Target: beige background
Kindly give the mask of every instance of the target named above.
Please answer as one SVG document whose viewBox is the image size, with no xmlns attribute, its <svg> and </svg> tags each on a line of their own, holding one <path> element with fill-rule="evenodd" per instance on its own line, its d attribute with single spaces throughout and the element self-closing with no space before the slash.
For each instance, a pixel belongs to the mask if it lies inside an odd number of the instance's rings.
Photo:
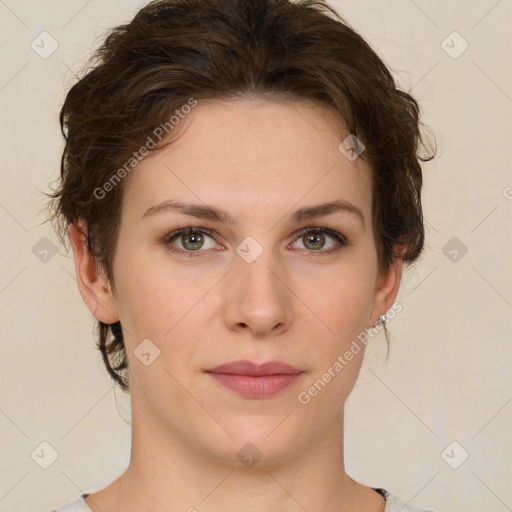
<svg viewBox="0 0 512 512">
<path fill-rule="evenodd" d="M 331 2 L 369 41 L 394 71 L 401 86 L 412 91 L 422 104 L 425 122 L 434 128 L 439 147 L 437 160 L 424 166 L 424 207 L 427 230 L 427 250 L 417 266 L 407 271 L 398 298 L 405 309 L 389 324 L 393 347 L 386 363 L 384 336 L 372 340 L 361 376 L 346 406 L 346 462 L 348 474 L 368 485 L 385 487 L 405 501 L 443 511 L 512 511 L 512 442 L 511 323 L 512 313 L 512 176 L 511 172 L 512 120 L 512 2 L 508 0 L 451 1 L 427 0 L 340 0 Z M 57 175 L 63 143 L 56 118 L 67 87 L 107 27 L 129 19 L 144 2 L 85 0 L 48 1 L 0 0 L 0 23 L 3 52 L 0 83 L 2 157 L 0 199 L 1 248 L 0 283 L 1 356 L 0 361 L 0 512 L 44 512 L 81 494 L 103 488 L 120 474 L 128 463 L 130 436 L 128 398 L 114 389 L 92 340 L 93 321 L 77 290 L 72 260 L 62 248 L 42 262 L 45 236 L 56 242 L 47 225 L 39 226 L 43 197 L 36 189 L 46 190 L 50 178 Z M 44 60 L 30 46 L 46 30 L 59 43 L 56 51 Z M 58 459 L 45 470 L 30 455 L 45 440 L 58 452 Z M 454 59 L 464 42 L 451 32 L 458 31 L 470 47 Z M 456 469 L 451 468 L 461 462 L 465 449 L 470 457 Z"/>
</svg>

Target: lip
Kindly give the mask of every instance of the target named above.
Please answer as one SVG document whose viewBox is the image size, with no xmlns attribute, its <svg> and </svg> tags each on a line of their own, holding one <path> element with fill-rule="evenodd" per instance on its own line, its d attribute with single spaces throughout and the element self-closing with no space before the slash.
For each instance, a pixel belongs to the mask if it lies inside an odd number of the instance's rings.
<svg viewBox="0 0 512 512">
<path fill-rule="evenodd" d="M 260 364 L 247 360 L 238 360 L 222 364 L 206 371 L 210 373 L 219 373 L 240 375 L 253 376 L 289 375 L 292 375 L 302 373 L 302 371 L 288 364 L 278 361 L 270 361 Z"/>
<path fill-rule="evenodd" d="M 304 372 L 292 366 L 279 361 L 271 361 L 260 364 L 245 360 L 240 360 L 223 364 L 206 371 L 220 384 L 244 396 L 252 398 L 262 398 L 272 396 L 282 391 L 295 383 L 301 377 Z"/>
</svg>

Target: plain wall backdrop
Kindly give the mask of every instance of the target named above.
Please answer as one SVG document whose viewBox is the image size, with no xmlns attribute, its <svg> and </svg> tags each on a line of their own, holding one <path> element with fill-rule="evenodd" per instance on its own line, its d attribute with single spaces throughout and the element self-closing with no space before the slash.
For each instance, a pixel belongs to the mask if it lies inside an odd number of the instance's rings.
<svg viewBox="0 0 512 512">
<path fill-rule="evenodd" d="M 384 334 L 370 341 L 361 375 L 346 405 L 345 442 L 347 472 L 363 484 L 384 487 L 409 503 L 442 511 L 490 512 L 512 510 L 512 383 L 511 379 L 512 275 L 512 157 L 512 2 L 508 0 L 451 1 L 431 0 L 339 0 L 330 2 L 370 43 L 394 73 L 400 87 L 411 92 L 421 102 L 423 121 L 433 129 L 439 146 L 436 161 L 423 165 L 426 248 L 422 259 L 404 274 L 398 298 L 404 308 L 388 325 L 392 336 L 390 357 L 386 362 Z M 0 73 L 1 132 L 2 147 L 0 201 L 1 248 L 0 283 L 1 358 L 0 365 L 0 512 L 45 512 L 78 496 L 108 486 L 128 465 L 130 444 L 129 402 L 108 377 L 93 341 L 93 319 L 78 293 L 72 257 L 64 251 L 40 214 L 45 199 L 37 189 L 48 191 L 49 181 L 58 175 L 63 144 L 57 116 L 67 90 L 108 27 L 128 21 L 145 2 L 130 0 L 76 0 L 56 1 L 0 0 L 0 23 L 3 55 Z M 50 463 L 53 449 L 59 457 L 46 469 L 42 467 Z"/>
</svg>

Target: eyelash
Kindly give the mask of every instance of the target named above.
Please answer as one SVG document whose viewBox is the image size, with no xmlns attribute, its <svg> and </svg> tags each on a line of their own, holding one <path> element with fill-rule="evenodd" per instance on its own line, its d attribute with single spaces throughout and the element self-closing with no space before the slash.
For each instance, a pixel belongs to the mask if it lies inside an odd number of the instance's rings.
<svg viewBox="0 0 512 512">
<path fill-rule="evenodd" d="M 306 228 L 300 231 L 296 237 L 295 241 L 307 234 L 312 233 L 323 233 L 328 235 L 335 239 L 339 244 L 329 250 L 307 251 L 311 257 L 314 257 L 334 253 L 340 250 L 344 247 L 350 245 L 345 236 L 338 232 L 325 227 L 316 227 L 312 228 Z M 196 234 L 196 233 L 212 237 L 214 231 L 210 229 L 189 227 L 187 228 L 179 229 L 167 235 L 164 239 L 164 243 L 168 246 L 167 249 L 172 252 L 181 255 L 185 255 L 189 257 L 194 257 L 201 256 L 200 252 L 207 252 L 205 251 L 186 251 L 175 248 L 170 244 L 178 237 L 187 234 Z"/>
</svg>

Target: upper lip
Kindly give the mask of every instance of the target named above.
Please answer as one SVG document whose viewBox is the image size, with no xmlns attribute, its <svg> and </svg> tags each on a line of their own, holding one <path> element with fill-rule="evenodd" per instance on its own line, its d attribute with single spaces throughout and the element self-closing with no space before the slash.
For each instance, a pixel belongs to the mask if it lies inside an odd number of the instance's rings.
<svg viewBox="0 0 512 512">
<path fill-rule="evenodd" d="M 280 375 L 285 374 L 290 375 L 302 373 L 302 371 L 288 364 L 278 361 L 270 361 L 260 364 L 247 360 L 239 360 L 222 364 L 205 371 L 212 373 L 225 373 L 241 375 L 257 376 Z"/>
</svg>

